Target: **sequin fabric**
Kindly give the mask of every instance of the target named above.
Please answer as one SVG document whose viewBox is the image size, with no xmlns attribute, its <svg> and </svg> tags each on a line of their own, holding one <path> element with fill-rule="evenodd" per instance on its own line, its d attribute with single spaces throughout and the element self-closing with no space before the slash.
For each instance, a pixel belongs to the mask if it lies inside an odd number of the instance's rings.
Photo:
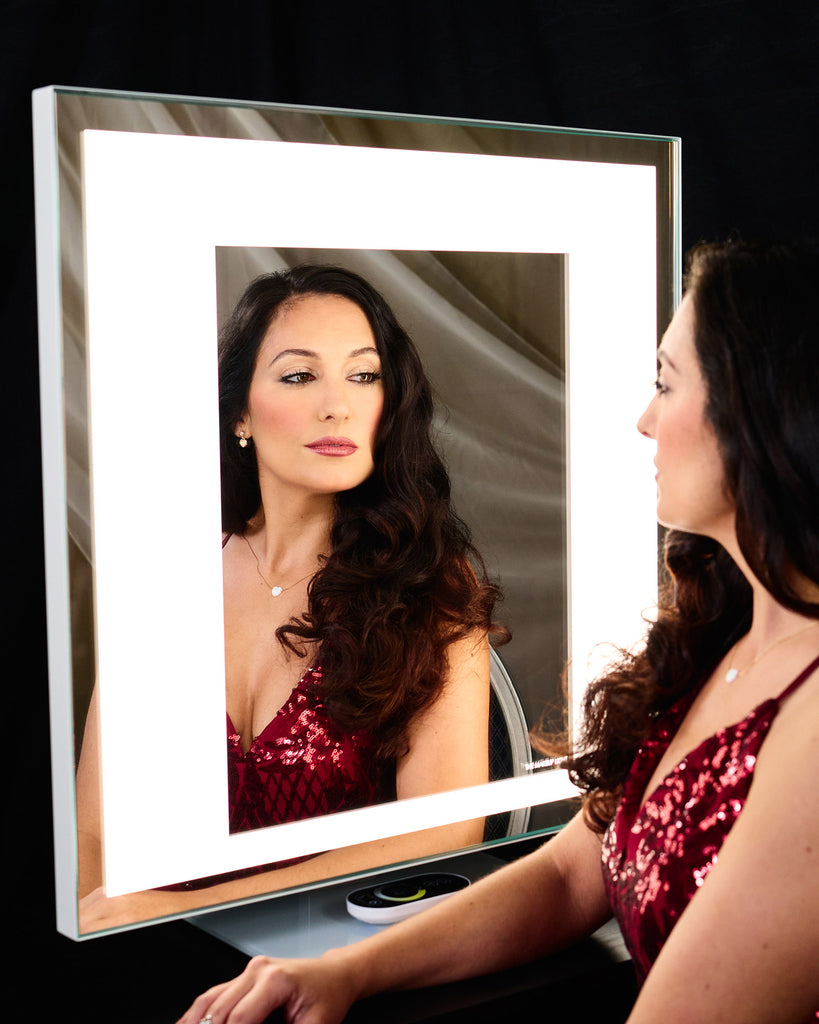
<svg viewBox="0 0 819 1024">
<path fill-rule="evenodd" d="M 744 807 L 753 779 L 758 754 L 783 701 L 819 666 L 819 657 L 778 697 L 763 702 L 740 722 L 708 738 L 681 760 L 642 803 L 650 779 L 697 693 L 688 694 L 659 719 L 652 734 L 638 752 L 624 788 L 621 804 L 603 840 L 603 872 L 608 895 L 641 984 L 679 917 L 717 862 L 721 846 Z"/>
<path fill-rule="evenodd" d="M 340 810 L 366 806 L 381 798 L 372 781 L 369 766 L 373 743 L 372 737 L 364 732 L 344 734 L 334 728 L 317 693 L 322 670 L 310 668 L 304 675 L 278 713 L 243 753 L 240 737 L 227 715 L 229 827 L 231 833 L 308 818 Z"/>
<path fill-rule="evenodd" d="M 318 694 L 317 687 L 321 679 L 321 668 L 309 668 L 274 718 L 251 743 L 246 753 L 242 751 L 241 737 L 226 713 L 229 816 L 229 832 L 234 833 L 369 805 L 389 799 L 395 795 L 382 791 L 373 780 L 371 755 L 375 745 L 373 736 L 365 732 L 347 734 L 335 729 Z M 309 857 L 283 860 L 162 887 L 168 891 L 195 890 L 293 864 Z"/>
</svg>

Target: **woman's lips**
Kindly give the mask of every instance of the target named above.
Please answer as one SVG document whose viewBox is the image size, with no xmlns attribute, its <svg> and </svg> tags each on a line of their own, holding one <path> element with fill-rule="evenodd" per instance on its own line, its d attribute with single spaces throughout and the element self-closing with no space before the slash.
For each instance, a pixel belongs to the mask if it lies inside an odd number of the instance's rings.
<svg viewBox="0 0 819 1024">
<path fill-rule="evenodd" d="M 354 453 L 358 450 L 358 446 L 348 438 L 344 437 L 324 437 L 316 440 L 307 445 L 310 450 L 322 455 L 334 457 L 348 456 Z"/>
</svg>

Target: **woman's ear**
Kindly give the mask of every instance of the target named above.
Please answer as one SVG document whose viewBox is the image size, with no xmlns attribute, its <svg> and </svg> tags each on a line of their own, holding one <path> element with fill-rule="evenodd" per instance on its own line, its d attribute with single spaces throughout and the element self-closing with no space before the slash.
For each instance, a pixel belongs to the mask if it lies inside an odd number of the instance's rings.
<svg viewBox="0 0 819 1024">
<path fill-rule="evenodd" d="M 234 427 L 234 432 L 239 444 L 242 448 L 246 448 L 251 436 L 246 416 L 244 416 L 239 420 L 237 421 Z"/>
</svg>

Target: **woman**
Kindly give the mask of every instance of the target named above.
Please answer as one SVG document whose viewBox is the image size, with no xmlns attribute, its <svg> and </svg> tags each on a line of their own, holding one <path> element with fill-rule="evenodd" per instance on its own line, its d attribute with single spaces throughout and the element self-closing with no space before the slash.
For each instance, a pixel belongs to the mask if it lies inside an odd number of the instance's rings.
<svg viewBox="0 0 819 1024">
<path fill-rule="evenodd" d="M 231 832 L 320 814 L 486 782 L 488 769 L 489 635 L 506 636 L 490 619 L 498 589 L 487 582 L 466 528 L 451 509 L 448 476 L 431 440 L 432 394 L 414 347 L 383 299 L 365 280 L 339 267 L 305 266 L 259 278 L 248 287 L 220 335 L 220 401 L 228 767 Z M 467 822 L 336 850 L 309 858 L 107 900 L 100 887 L 95 715 L 91 715 L 77 779 L 81 842 L 81 918 L 83 931 L 178 911 L 476 843 L 482 836 L 483 821 Z"/>
<path fill-rule="evenodd" d="M 260 1022 L 274 1006 L 285 1006 L 288 1020 L 311 1024 L 339 1022 L 354 999 L 380 990 L 435 984 L 503 968 L 575 942 L 616 914 L 643 983 L 629 1024 L 741 1021 L 745 1024 L 807 1021 L 819 1012 L 819 790 L 815 782 L 819 768 L 819 355 L 814 305 L 819 259 L 817 247 L 732 245 L 700 248 L 692 259 L 685 297 L 661 344 L 656 394 L 638 422 L 639 431 L 656 443 L 658 519 L 670 529 L 666 546 L 667 583 L 643 650 L 624 657 L 589 689 L 584 738 L 571 768 L 585 792 L 584 809 L 552 842 L 440 905 L 355 946 L 331 951 L 317 961 L 252 960 L 241 976 L 198 997 L 181 1022 Z"/>
</svg>

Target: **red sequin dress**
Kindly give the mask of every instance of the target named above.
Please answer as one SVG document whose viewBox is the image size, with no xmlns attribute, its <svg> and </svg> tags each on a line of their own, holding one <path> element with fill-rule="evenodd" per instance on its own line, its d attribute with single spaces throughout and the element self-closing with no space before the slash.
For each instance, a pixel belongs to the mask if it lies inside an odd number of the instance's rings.
<svg viewBox="0 0 819 1024">
<path fill-rule="evenodd" d="M 751 786 L 757 755 L 782 704 L 819 666 L 818 657 L 778 697 L 765 700 L 744 719 L 705 740 L 673 768 L 643 803 L 643 794 L 657 766 L 696 696 L 696 691 L 681 699 L 661 717 L 650 737 L 639 750 L 625 784 L 622 800 L 603 841 L 603 881 L 641 984 L 682 912 L 717 862 L 721 846 L 743 808 Z"/>
<path fill-rule="evenodd" d="M 282 707 L 244 753 L 241 747 L 241 738 L 226 712 L 229 833 L 291 822 L 333 812 L 367 806 L 395 798 L 376 783 L 372 757 L 375 746 L 374 736 L 366 732 L 344 733 L 333 725 L 317 691 L 321 676 L 321 668 L 309 668 Z M 194 890 L 307 860 L 303 857 L 284 861 L 279 861 L 162 887 L 167 891 Z"/>
<path fill-rule="evenodd" d="M 366 732 L 347 734 L 334 728 L 317 693 L 321 669 L 307 669 L 281 709 L 243 754 L 240 737 L 227 714 L 229 832 L 234 833 L 369 805 L 384 799 L 372 781 L 373 738 Z"/>
</svg>

